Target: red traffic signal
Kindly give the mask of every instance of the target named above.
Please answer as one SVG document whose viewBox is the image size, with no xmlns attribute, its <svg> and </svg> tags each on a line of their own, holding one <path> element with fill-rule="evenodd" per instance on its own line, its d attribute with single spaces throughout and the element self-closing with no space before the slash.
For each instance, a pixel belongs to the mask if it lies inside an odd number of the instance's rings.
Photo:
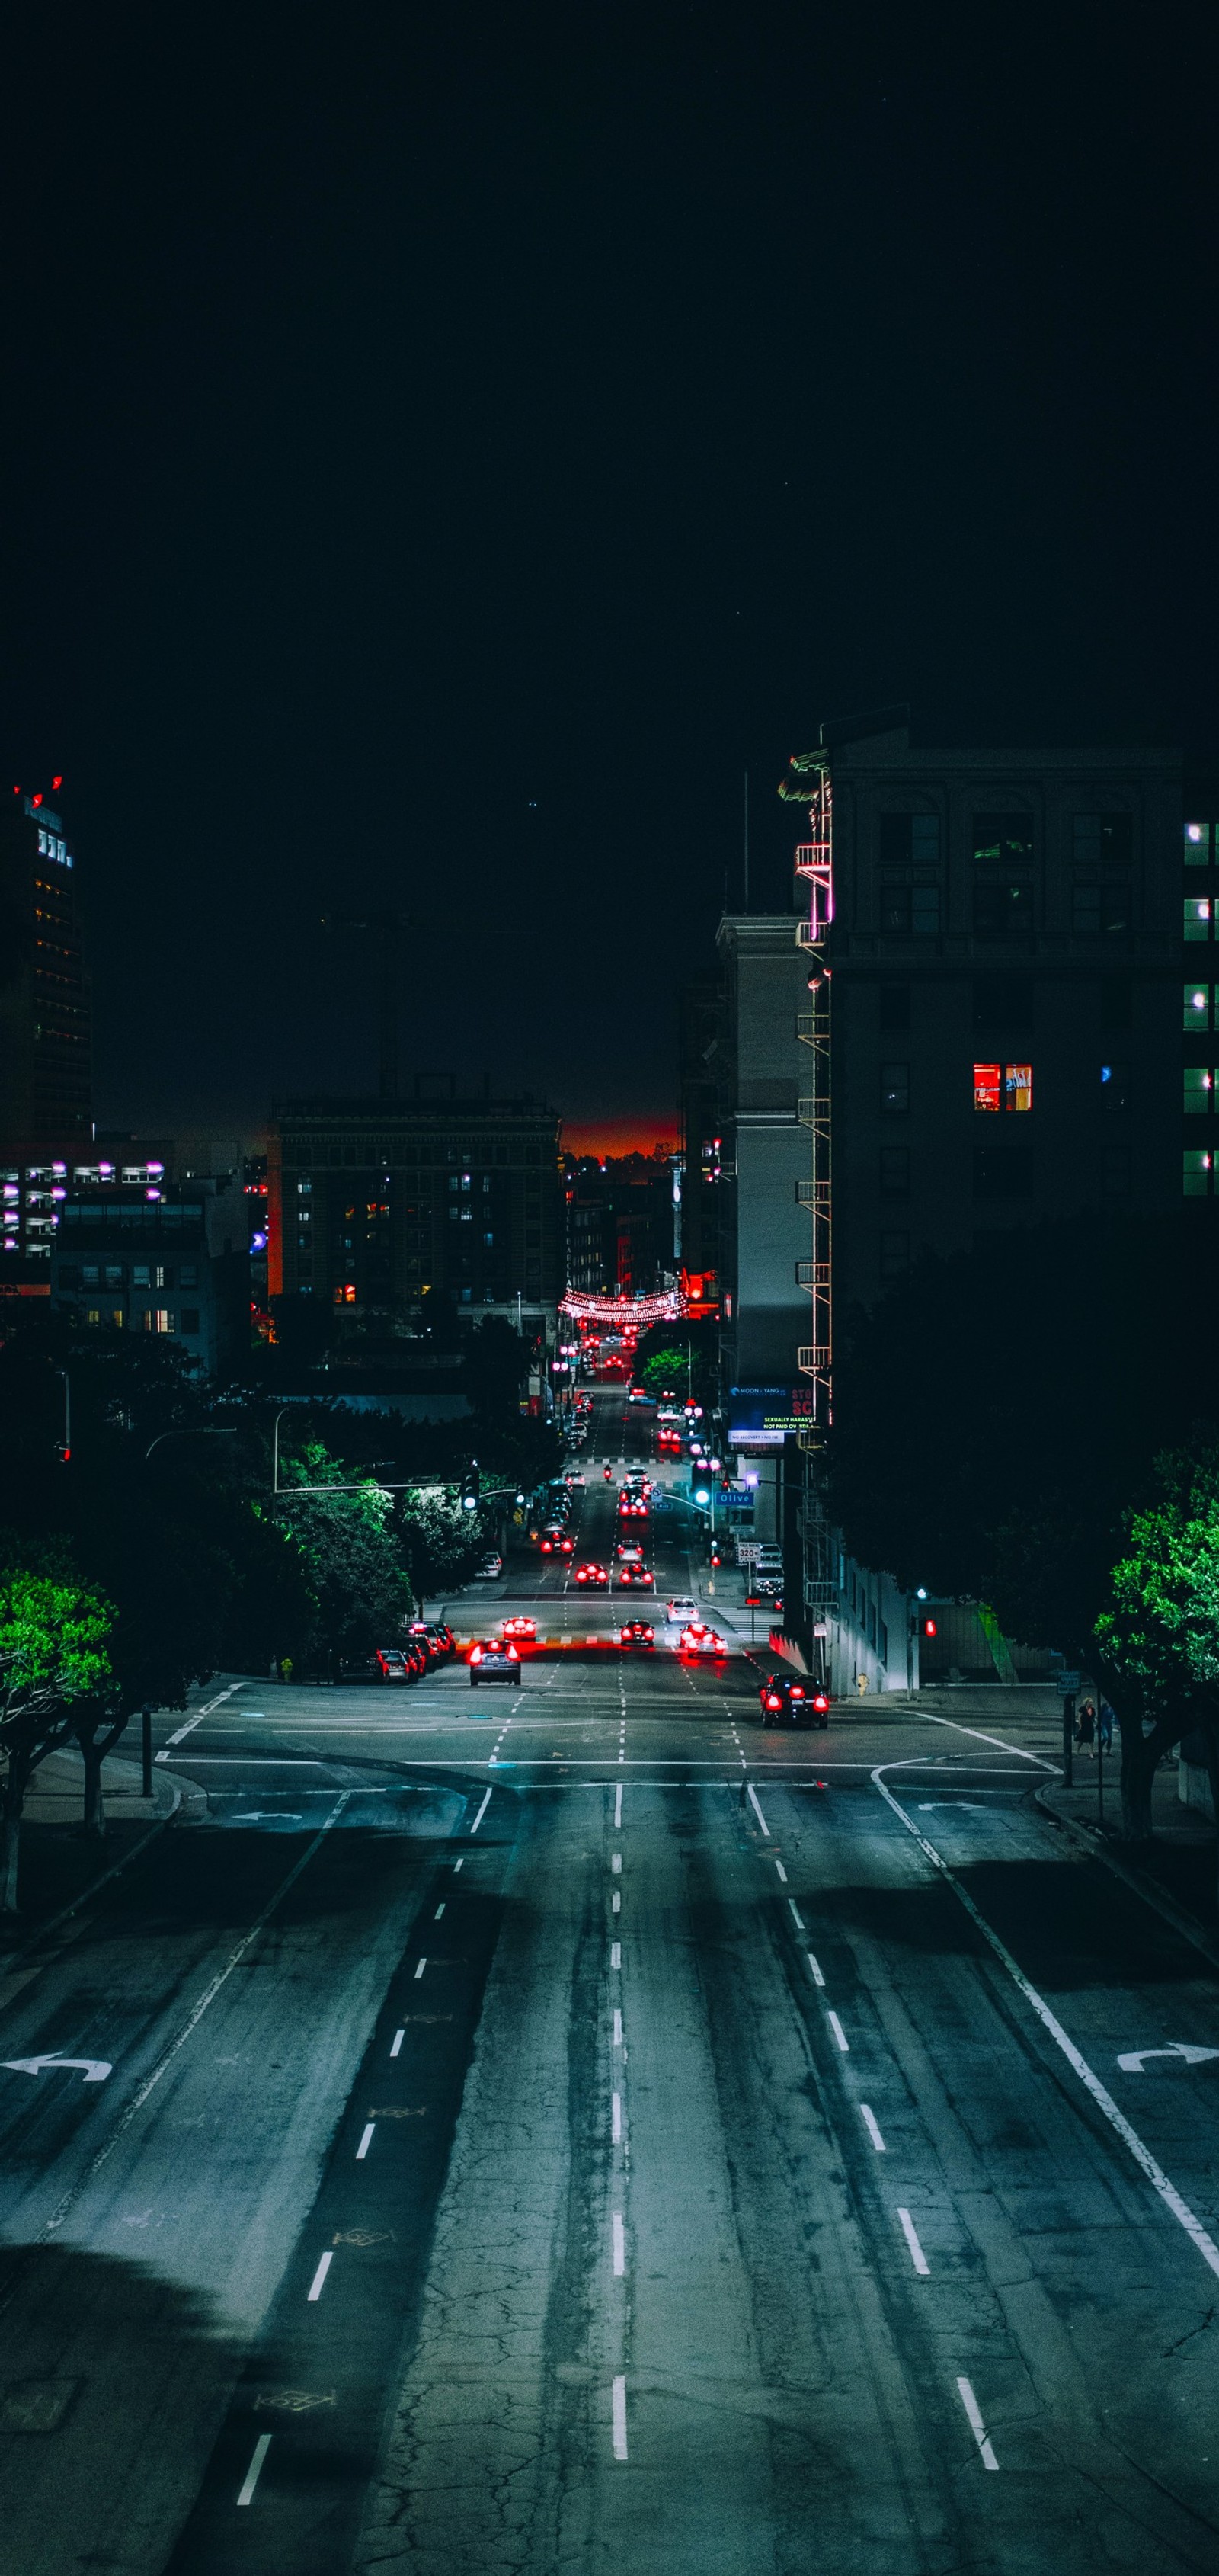
<svg viewBox="0 0 1219 2576">
<path fill-rule="evenodd" d="M 933 1617 L 927 1616 L 920 1621 L 920 1628 L 922 1635 L 932 1639 L 937 1633 L 937 1623 Z"/>
</svg>

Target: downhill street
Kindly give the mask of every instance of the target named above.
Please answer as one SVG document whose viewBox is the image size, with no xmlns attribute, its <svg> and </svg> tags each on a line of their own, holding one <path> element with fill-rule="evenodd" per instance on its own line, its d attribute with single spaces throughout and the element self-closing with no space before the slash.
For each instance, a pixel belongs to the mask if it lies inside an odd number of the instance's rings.
<svg viewBox="0 0 1219 2576">
<path fill-rule="evenodd" d="M 963 1690 L 835 1709 L 827 1733 L 762 1731 L 746 1613 L 709 1599 L 684 1508 L 667 1500 L 647 1525 L 657 1593 L 576 1595 L 566 1572 L 518 1551 L 500 1581 L 450 1607 L 464 1637 L 520 1606 L 539 1618 L 521 1689 L 471 1688 L 463 1661 L 404 1689 L 306 1689 L 224 1675 L 156 1727 L 162 1766 L 207 1797 L 74 1918 L 0 1971 L 0 2281 L 5 2345 L 0 2420 L 6 2563 L 30 2576 L 103 2566 L 134 2576 L 381 2576 L 585 2576 L 775 2576 L 1210 2570 L 1219 2536 L 1219 2458 L 1211 2348 L 1219 2302 L 1219 2006 L 1210 1962 L 1037 1808 L 1034 1789 L 1056 1776 L 1054 1716 L 1039 1692 Z M 647 1454 L 649 1430 L 600 1396 L 574 1557 L 611 1558 L 614 1508 L 600 1458 Z M 731 1637 L 727 1661 L 694 1668 L 664 1643 L 664 1599 L 690 1591 Z M 609 1630 L 638 1614 L 656 1618 L 656 1651 L 620 1655 Z M 21 2070 L 49 2053 L 84 2065 Z"/>
</svg>

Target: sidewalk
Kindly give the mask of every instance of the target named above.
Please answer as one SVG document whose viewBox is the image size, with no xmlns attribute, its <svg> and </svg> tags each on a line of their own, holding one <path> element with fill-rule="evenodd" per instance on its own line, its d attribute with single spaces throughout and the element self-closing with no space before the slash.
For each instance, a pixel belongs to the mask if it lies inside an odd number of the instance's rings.
<svg viewBox="0 0 1219 2576">
<path fill-rule="evenodd" d="M 134 1823 L 148 1824 L 170 1815 L 182 1803 L 181 1793 L 193 1785 L 173 1779 L 163 1768 L 153 1767 L 152 1797 L 146 1800 L 141 1792 L 141 1762 L 117 1754 L 106 1759 L 101 1769 L 106 1826 Z M 33 1777 L 25 1802 L 23 1825 L 80 1827 L 83 1813 L 83 1761 L 77 1748 L 65 1746 L 50 1754 Z"/>
<path fill-rule="evenodd" d="M 0 1926 L 0 1951 L 9 1956 L 87 1900 L 98 1886 L 136 1856 L 142 1845 L 163 1826 L 189 1820 L 206 1806 L 206 1794 L 190 1781 L 154 1765 L 152 1797 L 141 1795 L 141 1763 L 115 1754 L 102 1764 L 106 1833 L 100 1841 L 83 1833 L 83 1765 L 77 1749 L 64 1746 L 49 1756 L 33 1778 L 23 1812 L 18 1880 L 19 1913 Z"/>
<path fill-rule="evenodd" d="M 1214 1826 L 1179 1799 L 1176 1760 L 1163 1761 L 1154 1777 L 1152 1799 L 1153 1840 L 1133 1849 L 1120 1841 L 1121 1809 L 1117 1750 L 1104 1761 L 1104 1824 L 1099 1821 L 1098 1763 L 1075 1751 L 1071 1789 L 1057 1782 L 1037 1790 L 1037 1801 L 1046 1813 L 1092 1844 L 1108 1865 L 1200 1944 L 1219 1966 L 1219 1916 L 1216 1899 L 1219 1853 Z"/>
</svg>

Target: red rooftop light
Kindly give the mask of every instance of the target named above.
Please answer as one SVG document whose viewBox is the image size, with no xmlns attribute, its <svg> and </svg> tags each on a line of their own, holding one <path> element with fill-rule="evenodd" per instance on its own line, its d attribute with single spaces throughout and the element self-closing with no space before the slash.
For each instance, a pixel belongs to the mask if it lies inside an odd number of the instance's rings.
<svg viewBox="0 0 1219 2576">
<path fill-rule="evenodd" d="M 34 795 L 31 801 L 34 808 L 40 807 L 43 802 L 43 795 L 40 793 Z"/>
<path fill-rule="evenodd" d="M 59 790 L 63 784 L 63 775 L 60 774 L 53 777 L 52 784 L 53 790 Z"/>
</svg>

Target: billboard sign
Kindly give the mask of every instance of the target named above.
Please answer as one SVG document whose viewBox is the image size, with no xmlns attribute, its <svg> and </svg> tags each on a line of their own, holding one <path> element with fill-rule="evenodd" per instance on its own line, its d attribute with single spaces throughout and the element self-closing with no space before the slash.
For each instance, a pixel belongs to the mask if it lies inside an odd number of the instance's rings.
<svg viewBox="0 0 1219 2576">
<path fill-rule="evenodd" d="M 813 1387 L 765 1386 L 744 1386 L 730 1388 L 729 1421 L 729 1442 L 733 1447 L 753 1449 L 782 1446 L 786 1438 L 815 1421 L 815 1397 Z"/>
</svg>

